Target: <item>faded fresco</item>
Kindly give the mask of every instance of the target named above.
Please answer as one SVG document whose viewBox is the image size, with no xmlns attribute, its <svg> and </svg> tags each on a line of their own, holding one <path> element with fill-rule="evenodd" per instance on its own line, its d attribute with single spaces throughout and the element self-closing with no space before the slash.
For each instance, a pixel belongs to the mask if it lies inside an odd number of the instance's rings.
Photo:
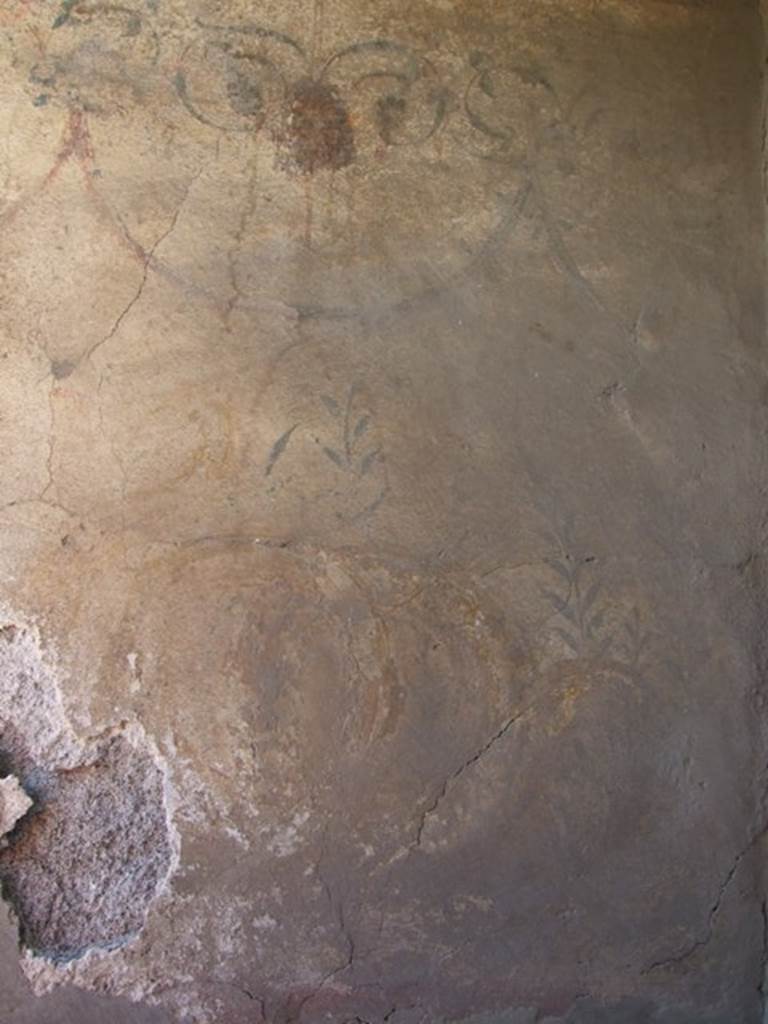
<svg viewBox="0 0 768 1024">
<path fill-rule="evenodd" d="M 0 1021 L 18 1024 L 762 1024 L 766 965 L 764 624 L 766 509 L 762 140 L 762 29 L 757 4 L 739 0 L 248 0 L 5 0 L 0 7 L 0 706 Z"/>
</svg>

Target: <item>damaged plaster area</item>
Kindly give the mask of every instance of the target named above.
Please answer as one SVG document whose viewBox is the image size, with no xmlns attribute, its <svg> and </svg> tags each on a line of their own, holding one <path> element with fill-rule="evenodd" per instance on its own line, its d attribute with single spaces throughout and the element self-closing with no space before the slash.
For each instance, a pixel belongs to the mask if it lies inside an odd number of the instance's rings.
<svg viewBox="0 0 768 1024">
<path fill-rule="evenodd" d="M 13 830 L 16 824 L 32 806 L 33 802 L 18 782 L 12 775 L 0 779 L 0 840 L 6 835 Z"/>
<path fill-rule="evenodd" d="M 165 774 L 153 748 L 137 726 L 124 723 L 88 740 L 79 740 L 66 718 L 53 670 L 46 660 L 34 628 L 9 625 L 0 630 L 0 881 L 4 899 L 11 905 L 18 921 L 20 942 L 28 957 L 49 962 L 53 969 L 96 950 L 111 951 L 126 944 L 141 932 L 149 907 L 170 875 L 174 862 L 174 845 L 167 807 Z"/>
</svg>

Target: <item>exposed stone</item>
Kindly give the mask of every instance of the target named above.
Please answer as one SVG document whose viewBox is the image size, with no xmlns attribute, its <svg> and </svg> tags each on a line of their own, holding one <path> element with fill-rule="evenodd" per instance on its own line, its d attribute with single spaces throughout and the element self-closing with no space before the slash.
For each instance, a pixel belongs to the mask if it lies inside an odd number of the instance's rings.
<svg viewBox="0 0 768 1024">
<path fill-rule="evenodd" d="M 0 838 L 11 832 L 18 822 L 27 812 L 32 805 L 32 801 L 16 779 L 11 776 L 0 778 Z"/>
<path fill-rule="evenodd" d="M 52 773 L 44 786 L 36 813 L 0 855 L 0 880 L 20 922 L 22 944 L 34 953 L 55 960 L 75 959 L 93 948 L 114 949 L 139 934 L 150 905 L 169 872 L 172 856 L 161 772 L 148 753 L 135 750 L 123 737 L 108 738 L 89 763 Z"/>
<path fill-rule="evenodd" d="M 18 919 L 22 946 L 34 954 L 57 962 L 75 959 L 94 949 L 114 949 L 136 937 L 144 924 L 149 907 L 172 870 L 174 858 L 165 776 L 138 728 L 122 724 L 87 742 L 78 741 L 64 713 L 52 667 L 46 663 L 34 628 L 13 626 L 0 630 L 5 642 L 0 647 L 0 770 L 13 773 L 0 780 L 0 835 L 8 834 L 0 855 L 0 884 Z"/>
</svg>

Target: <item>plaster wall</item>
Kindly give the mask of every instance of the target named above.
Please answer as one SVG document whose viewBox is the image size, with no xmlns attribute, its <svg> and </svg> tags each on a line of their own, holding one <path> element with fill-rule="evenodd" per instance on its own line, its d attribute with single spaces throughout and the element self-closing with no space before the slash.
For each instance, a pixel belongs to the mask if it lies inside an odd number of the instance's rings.
<svg viewBox="0 0 768 1024">
<path fill-rule="evenodd" d="M 5 0 L 0 8 L 0 676 L 0 873 L 7 904 L 0 918 L 0 1020 L 5 1024 L 384 1024 L 761 1024 L 765 965 L 765 375 L 762 26 L 757 3 L 734 0 L 124 0 Z"/>
</svg>

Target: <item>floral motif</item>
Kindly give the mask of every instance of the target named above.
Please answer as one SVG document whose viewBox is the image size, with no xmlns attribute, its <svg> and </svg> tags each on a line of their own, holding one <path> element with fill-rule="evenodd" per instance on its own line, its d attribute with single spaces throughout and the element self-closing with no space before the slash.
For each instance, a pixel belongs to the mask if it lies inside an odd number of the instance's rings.
<svg viewBox="0 0 768 1024">
<path fill-rule="evenodd" d="M 232 26 L 203 25 L 202 36 L 186 50 L 175 83 L 180 100 L 191 114 L 207 125 L 229 131 L 253 132 L 267 126 L 278 149 L 280 163 L 286 169 L 308 174 L 321 169 L 337 170 L 352 162 L 355 152 L 350 105 L 364 95 L 373 104 L 373 117 L 368 120 L 380 141 L 389 146 L 424 141 L 441 127 L 447 111 L 446 94 L 431 63 L 404 46 L 388 40 L 374 39 L 343 48 L 317 68 L 300 43 L 287 35 L 256 25 Z"/>
</svg>

